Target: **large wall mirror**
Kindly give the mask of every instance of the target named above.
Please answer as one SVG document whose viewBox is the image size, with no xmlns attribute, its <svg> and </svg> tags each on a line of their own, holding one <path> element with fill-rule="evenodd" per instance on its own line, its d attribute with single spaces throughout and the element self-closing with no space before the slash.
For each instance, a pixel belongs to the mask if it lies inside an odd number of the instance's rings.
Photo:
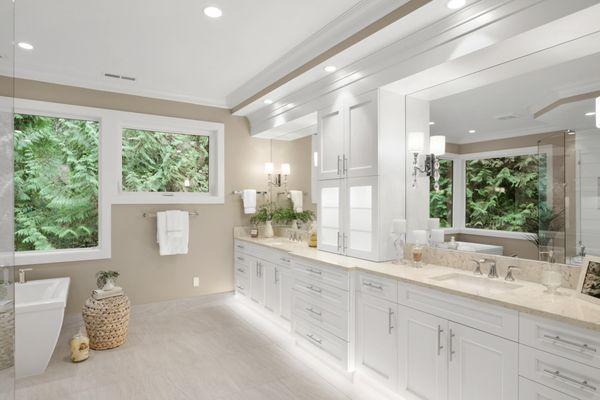
<svg viewBox="0 0 600 400">
<path fill-rule="evenodd" d="M 413 93 L 407 97 L 408 191 L 407 207 L 408 225 L 411 230 L 429 230 L 433 246 L 482 253 L 541 260 L 553 259 L 557 262 L 575 265 L 581 264 L 585 255 L 600 255 L 600 118 L 597 114 L 600 100 L 600 53 L 580 55 L 563 49 L 560 58 L 530 56 Z M 418 170 L 413 169 L 416 152 Z"/>
</svg>

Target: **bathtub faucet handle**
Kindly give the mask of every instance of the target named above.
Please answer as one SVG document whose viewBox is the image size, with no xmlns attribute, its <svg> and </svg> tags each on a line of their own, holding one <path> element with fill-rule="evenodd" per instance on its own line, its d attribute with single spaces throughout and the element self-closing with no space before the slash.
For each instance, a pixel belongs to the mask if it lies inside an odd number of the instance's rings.
<svg viewBox="0 0 600 400">
<path fill-rule="evenodd" d="M 25 268 L 23 269 L 18 269 L 19 279 L 19 283 L 22 284 L 26 283 L 26 279 L 25 274 L 27 271 L 32 271 L 32 268 Z"/>
</svg>

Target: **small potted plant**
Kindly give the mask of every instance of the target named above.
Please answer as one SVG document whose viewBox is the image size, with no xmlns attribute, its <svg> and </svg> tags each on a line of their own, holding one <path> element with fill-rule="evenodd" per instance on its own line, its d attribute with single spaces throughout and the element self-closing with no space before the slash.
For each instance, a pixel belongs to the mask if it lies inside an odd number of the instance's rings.
<svg viewBox="0 0 600 400">
<path fill-rule="evenodd" d="M 98 288 L 104 290 L 110 290 L 114 288 L 116 280 L 119 276 L 119 272 L 115 271 L 100 271 L 96 273 L 97 283 Z"/>
<path fill-rule="evenodd" d="M 273 237 L 274 233 L 272 225 L 273 217 L 276 210 L 276 206 L 271 201 L 261 206 L 255 215 L 251 219 L 251 224 L 256 224 L 260 223 L 265 224 L 264 237 L 269 238 Z"/>
</svg>

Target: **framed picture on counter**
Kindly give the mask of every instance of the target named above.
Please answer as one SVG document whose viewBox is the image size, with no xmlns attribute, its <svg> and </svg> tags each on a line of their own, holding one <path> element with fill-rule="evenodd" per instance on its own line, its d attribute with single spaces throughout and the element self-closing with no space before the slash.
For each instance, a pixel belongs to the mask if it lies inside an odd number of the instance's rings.
<svg viewBox="0 0 600 400">
<path fill-rule="evenodd" d="M 578 297 L 600 305 L 600 257 L 591 256 L 587 256 L 584 260 L 577 289 Z"/>
</svg>

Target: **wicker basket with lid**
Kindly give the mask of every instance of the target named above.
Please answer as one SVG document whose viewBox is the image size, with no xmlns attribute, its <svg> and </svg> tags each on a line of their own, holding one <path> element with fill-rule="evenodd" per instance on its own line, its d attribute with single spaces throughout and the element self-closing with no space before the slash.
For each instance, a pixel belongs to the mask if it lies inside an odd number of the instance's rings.
<svg viewBox="0 0 600 400">
<path fill-rule="evenodd" d="M 126 340 L 128 332 L 128 327 L 130 312 L 130 301 L 126 295 L 113 297 L 99 300 L 90 297 L 85 303 L 82 314 L 90 341 L 90 348 L 94 350 L 105 350 L 115 348 L 123 344 Z"/>
</svg>

